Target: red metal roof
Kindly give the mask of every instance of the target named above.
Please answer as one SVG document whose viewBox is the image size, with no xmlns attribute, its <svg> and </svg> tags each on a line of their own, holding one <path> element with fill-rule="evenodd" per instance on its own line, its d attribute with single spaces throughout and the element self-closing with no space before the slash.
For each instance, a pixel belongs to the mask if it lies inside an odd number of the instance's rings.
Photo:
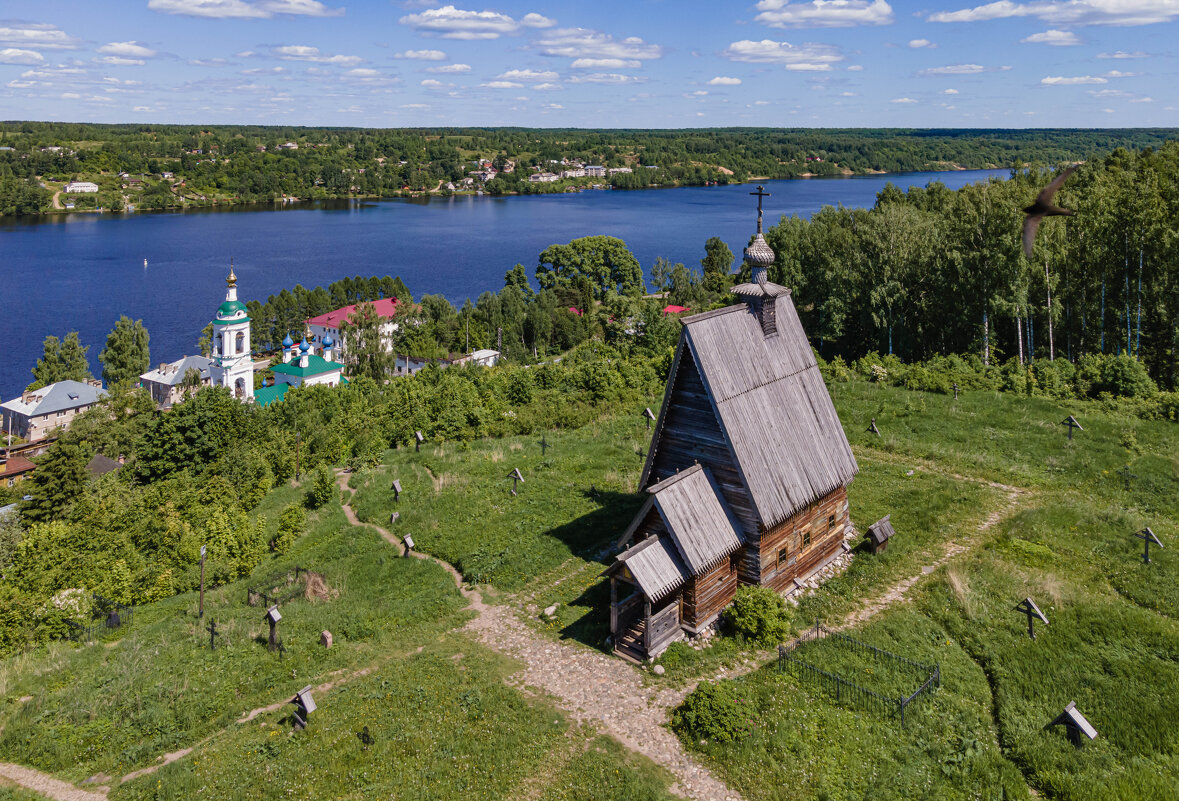
<svg viewBox="0 0 1179 801">
<path fill-rule="evenodd" d="M 684 312 L 689 311 L 689 307 L 686 307 L 678 305 L 667 305 L 663 310 L 664 315 L 671 314 L 676 314 Z"/>
<path fill-rule="evenodd" d="M 353 304 L 309 319 L 306 322 L 310 325 L 317 325 L 329 328 L 339 329 L 340 325 L 357 310 L 357 304 Z M 392 318 L 398 303 L 396 298 L 377 299 L 372 302 L 379 316 L 383 318 Z"/>
</svg>

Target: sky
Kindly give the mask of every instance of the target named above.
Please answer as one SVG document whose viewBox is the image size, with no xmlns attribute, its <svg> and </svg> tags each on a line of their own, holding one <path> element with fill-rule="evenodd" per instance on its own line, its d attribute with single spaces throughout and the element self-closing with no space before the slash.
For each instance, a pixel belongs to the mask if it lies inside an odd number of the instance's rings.
<svg viewBox="0 0 1179 801">
<path fill-rule="evenodd" d="M 241 123 L 394 127 L 442 125 L 673 128 L 727 126 L 832 127 L 1114 127 L 1179 125 L 1179 0 L 1002 0 L 980 4 L 965 0 L 938 0 L 928 5 L 872 0 L 762 0 L 750 4 L 702 0 L 598 0 L 594 2 L 363 0 L 58 0 L 18 6 L 10 0 L 0 7 L 0 119 L 211 124 Z"/>
</svg>

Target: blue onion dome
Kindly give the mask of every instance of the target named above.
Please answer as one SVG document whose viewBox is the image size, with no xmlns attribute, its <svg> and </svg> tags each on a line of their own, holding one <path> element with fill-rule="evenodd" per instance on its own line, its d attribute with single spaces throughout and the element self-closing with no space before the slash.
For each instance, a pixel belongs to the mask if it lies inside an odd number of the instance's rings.
<svg viewBox="0 0 1179 801">
<path fill-rule="evenodd" d="M 282 346 L 285 348 L 289 348 L 293 346 L 294 342 L 289 333 L 288 333 L 282 342 Z"/>
<path fill-rule="evenodd" d="M 301 342 L 299 346 L 300 350 L 305 353 L 310 350 L 310 345 L 305 337 Z"/>
<path fill-rule="evenodd" d="M 323 337 L 322 343 L 323 347 L 331 347 L 334 343 L 334 341 L 330 334 L 328 334 Z"/>
</svg>

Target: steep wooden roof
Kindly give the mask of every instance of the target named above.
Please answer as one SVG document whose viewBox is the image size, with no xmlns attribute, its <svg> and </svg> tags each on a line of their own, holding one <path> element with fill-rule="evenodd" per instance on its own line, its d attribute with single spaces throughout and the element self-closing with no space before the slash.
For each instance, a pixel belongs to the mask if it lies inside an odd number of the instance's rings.
<svg viewBox="0 0 1179 801">
<path fill-rule="evenodd" d="M 741 540 L 737 532 L 738 524 L 724 502 L 709 472 L 698 464 L 649 488 L 650 492 L 682 559 L 692 575 L 699 575 L 714 566 L 741 546 Z"/>
<path fill-rule="evenodd" d="M 739 525 L 727 506 L 709 471 L 700 465 L 696 465 L 649 488 L 650 498 L 639 512 L 619 543 L 629 542 L 648 519 L 648 537 L 618 556 L 618 563 L 626 565 L 645 594 L 654 601 L 681 585 L 690 577 L 700 575 L 716 565 L 740 547 Z M 648 518 L 653 511 L 659 519 Z"/>
<path fill-rule="evenodd" d="M 675 547 L 666 534 L 648 538 L 619 555 L 617 565 L 625 565 L 645 595 L 652 601 L 656 601 L 681 585 L 689 575 L 678 555 Z"/>
<path fill-rule="evenodd" d="M 685 318 L 676 364 L 689 356 L 694 360 L 725 438 L 761 524 L 766 528 L 776 525 L 819 498 L 851 481 L 858 468 L 789 294 L 776 297 L 777 333 L 766 337 L 753 309 L 744 303 Z M 662 424 L 675 394 L 671 393 L 672 375 L 640 485 L 647 485 L 658 449 Z"/>
</svg>

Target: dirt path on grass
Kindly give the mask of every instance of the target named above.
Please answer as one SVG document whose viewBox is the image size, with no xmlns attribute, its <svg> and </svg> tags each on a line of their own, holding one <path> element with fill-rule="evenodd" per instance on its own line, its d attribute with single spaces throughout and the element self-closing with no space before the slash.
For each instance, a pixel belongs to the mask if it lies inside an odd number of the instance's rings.
<svg viewBox="0 0 1179 801">
<path fill-rule="evenodd" d="M 96 790 L 83 790 L 69 783 L 34 769 L 10 763 L 0 763 L 0 776 L 24 788 L 40 794 L 55 801 L 107 801 L 106 788 L 96 788 Z"/>
<path fill-rule="evenodd" d="M 674 775 L 673 792 L 695 801 L 741 801 L 741 797 L 688 755 L 676 737 L 665 727 L 669 711 L 683 701 L 684 691 L 644 687 L 641 673 L 632 665 L 606 654 L 544 638 L 520 619 L 514 606 L 486 604 L 478 592 L 464 585 L 461 574 L 448 562 L 411 550 L 410 555 L 435 562 L 447 570 L 476 615 L 465 627 L 492 649 L 522 662 L 526 667 L 511 676 L 509 682 L 521 688 L 538 688 L 556 699 L 557 704 L 577 722 L 592 723 L 630 749 L 644 755 Z M 349 503 L 342 503 L 345 516 L 353 526 L 368 525 L 405 554 L 404 541 L 382 527 L 360 522 Z M 346 472 L 337 473 L 339 488 L 350 496 Z"/>
</svg>

